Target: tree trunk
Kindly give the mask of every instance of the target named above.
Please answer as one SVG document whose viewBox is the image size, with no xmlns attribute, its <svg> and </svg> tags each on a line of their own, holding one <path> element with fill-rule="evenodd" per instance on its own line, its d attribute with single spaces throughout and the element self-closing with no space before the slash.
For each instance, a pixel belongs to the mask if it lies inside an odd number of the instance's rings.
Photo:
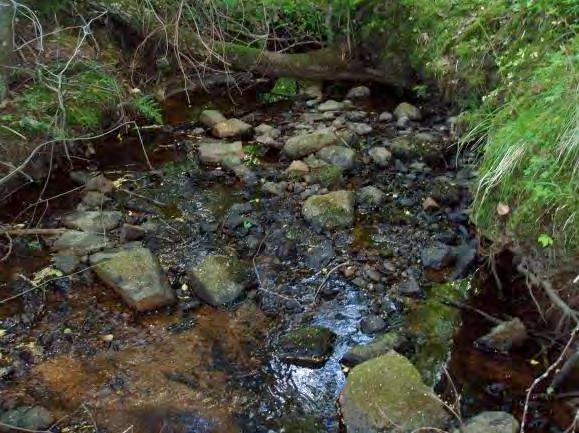
<svg viewBox="0 0 579 433">
<path fill-rule="evenodd" d="M 13 51 L 13 31 L 12 27 L 13 19 L 13 7 L 8 3 L 0 3 L 0 104 L 5 99 L 8 88 L 8 78 L 10 71 L 10 61 Z"/>
</svg>

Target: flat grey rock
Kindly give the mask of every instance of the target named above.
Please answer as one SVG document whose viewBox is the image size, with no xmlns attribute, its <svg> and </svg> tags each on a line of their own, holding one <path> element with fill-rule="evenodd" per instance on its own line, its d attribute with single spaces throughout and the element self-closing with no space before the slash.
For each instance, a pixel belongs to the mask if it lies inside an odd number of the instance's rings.
<svg viewBox="0 0 579 433">
<path fill-rule="evenodd" d="M 117 211 L 77 211 L 67 215 L 63 219 L 63 223 L 66 227 L 89 232 L 104 233 L 118 226 L 123 216 L 121 212 Z"/>
</svg>

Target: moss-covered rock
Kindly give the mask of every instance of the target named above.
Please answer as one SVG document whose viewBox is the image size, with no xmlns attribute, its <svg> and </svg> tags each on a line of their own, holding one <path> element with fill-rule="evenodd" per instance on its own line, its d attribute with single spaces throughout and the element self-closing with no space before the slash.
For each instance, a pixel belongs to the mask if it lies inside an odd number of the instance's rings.
<svg viewBox="0 0 579 433">
<path fill-rule="evenodd" d="M 310 184 L 319 184 L 324 187 L 328 188 L 337 185 L 342 182 L 343 178 L 343 170 L 341 167 L 333 165 L 323 165 L 316 168 L 312 168 L 311 171 L 304 176 L 305 180 Z"/>
<path fill-rule="evenodd" d="M 146 311 L 170 304 L 176 299 L 167 283 L 157 260 L 149 250 L 141 247 L 133 248 L 112 250 L 94 254 L 89 258 L 95 272 L 100 279 L 119 294 L 128 305 L 139 311 Z"/>
<path fill-rule="evenodd" d="M 371 342 L 367 344 L 354 346 L 345 354 L 341 361 L 344 365 L 353 366 L 388 353 L 389 351 L 398 349 L 405 341 L 405 338 L 398 332 L 392 331 L 378 336 Z"/>
<path fill-rule="evenodd" d="M 339 132 L 329 129 L 325 129 L 311 133 L 304 134 L 289 138 L 286 142 L 283 148 L 283 152 L 290 158 L 297 159 L 304 157 L 312 153 L 314 153 L 326 147 L 346 143 L 350 144 L 353 140 L 353 135 L 350 131 Z"/>
<path fill-rule="evenodd" d="M 304 366 L 317 367 L 323 365 L 331 355 L 336 336 L 332 331 L 326 328 L 317 326 L 306 326 L 289 332 L 280 337 L 277 350 L 279 358 L 286 362 Z"/>
<path fill-rule="evenodd" d="M 247 274 L 243 269 L 241 262 L 235 258 L 222 255 L 211 255 L 204 258 L 199 265 L 192 268 L 189 272 L 189 276 L 194 288 L 196 295 L 203 300 L 213 306 L 220 306 L 230 304 L 241 296 L 247 283 Z"/>
<path fill-rule="evenodd" d="M 354 194 L 349 191 L 341 190 L 322 195 L 317 195 L 309 197 L 302 206 L 302 213 L 305 219 L 317 230 L 323 229 L 330 230 L 351 227 L 354 221 Z"/>
<path fill-rule="evenodd" d="M 407 358 L 391 350 L 388 354 L 367 361 L 353 368 L 349 375 L 339 400 L 344 423 L 349 433 L 408 433 L 421 428 L 444 428 L 450 417 L 441 401 L 432 390 L 423 383 L 420 374 Z"/>
</svg>

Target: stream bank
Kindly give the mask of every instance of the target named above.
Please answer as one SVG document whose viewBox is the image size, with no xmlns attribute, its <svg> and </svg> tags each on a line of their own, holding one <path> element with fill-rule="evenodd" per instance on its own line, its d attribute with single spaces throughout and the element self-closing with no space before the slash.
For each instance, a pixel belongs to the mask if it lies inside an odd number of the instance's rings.
<svg viewBox="0 0 579 433">
<path fill-rule="evenodd" d="M 244 116 L 232 122 L 232 111 L 205 111 L 198 122 L 189 122 L 189 109 L 174 103 L 170 116 L 179 123 L 145 137 L 147 157 L 157 171 L 149 171 L 139 142 L 133 138 L 97 143 L 92 164 L 70 174 L 54 173 L 54 195 L 74 191 L 47 203 L 40 220 L 47 229 L 67 229 L 55 238 L 16 238 L 12 255 L 2 270 L 2 299 L 16 298 L 0 304 L 2 357 L 2 417 L 26 406 L 44 406 L 58 423 L 54 431 L 120 431 L 231 432 L 338 432 L 343 424 L 336 406 L 350 367 L 366 359 L 389 355 L 392 348 L 407 356 L 420 373 L 418 380 L 440 391 L 449 402 L 455 397 L 445 385 L 444 365 L 464 398 L 465 419 L 485 410 L 504 410 L 520 415 L 522 394 L 530 376 L 541 370 L 531 367 L 514 386 L 509 381 L 518 376 L 508 364 L 514 357 L 472 349 L 474 342 L 493 327 L 456 307 L 489 292 L 469 280 L 472 272 L 479 264 L 476 233 L 468 223 L 476 154 L 458 153 L 450 117 L 443 107 L 407 105 L 359 87 L 335 100 L 298 99 L 274 105 L 243 107 Z M 568 421 L 566 411 L 537 408 L 537 422 L 527 432 L 547 432 Z M 468 365 L 494 365 L 490 372 L 471 371 Z M 461 328 L 451 353 L 453 336 L 463 320 L 473 328 Z M 130 283 L 145 278 L 148 284 L 135 287 Z M 525 360 L 531 349 L 525 348 L 520 355 Z M 8 206 L 16 206 L 22 194 Z"/>
</svg>

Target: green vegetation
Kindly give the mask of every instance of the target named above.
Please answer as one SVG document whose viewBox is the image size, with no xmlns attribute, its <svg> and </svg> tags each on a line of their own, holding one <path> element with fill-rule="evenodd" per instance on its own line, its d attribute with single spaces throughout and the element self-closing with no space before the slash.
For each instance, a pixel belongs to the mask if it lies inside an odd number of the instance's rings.
<svg viewBox="0 0 579 433">
<path fill-rule="evenodd" d="M 579 3 L 573 0 L 472 0 L 466 1 L 444 0 L 405 0 L 414 44 L 411 56 L 412 64 L 439 83 L 445 98 L 466 111 L 463 122 L 470 131 L 464 143 L 481 143 L 482 161 L 473 217 L 478 226 L 493 238 L 498 238 L 503 228 L 495 207 L 500 203 L 506 203 L 511 209 L 507 227 L 521 240 L 531 240 L 534 244 L 542 233 L 549 234 L 558 248 L 579 249 L 579 225 L 576 214 L 579 209 L 579 182 L 577 164 L 579 160 L 578 98 L 579 76 L 577 69 L 579 42 L 577 34 L 579 19 Z"/>
</svg>

